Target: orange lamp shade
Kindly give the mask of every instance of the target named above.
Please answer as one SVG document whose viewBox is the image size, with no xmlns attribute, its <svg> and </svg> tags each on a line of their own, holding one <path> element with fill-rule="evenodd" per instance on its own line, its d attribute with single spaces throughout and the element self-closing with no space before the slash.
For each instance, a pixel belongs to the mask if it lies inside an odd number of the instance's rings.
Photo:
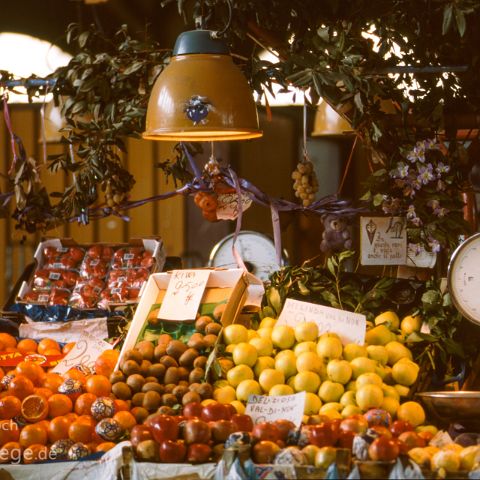
<svg viewBox="0 0 480 480">
<path fill-rule="evenodd" d="M 253 97 L 253 93 L 240 69 L 235 65 L 224 44 L 211 36 L 211 32 L 204 30 L 182 33 L 177 40 L 169 65 L 160 74 L 153 87 L 147 108 L 145 139 L 176 141 L 240 140 L 259 137 L 263 134 L 259 129 L 257 112 Z"/>
<path fill-rule="evenodd" d="M 349 134 L 353 133 L 353 130 L 350 124 L 342 117 L 326 102 L 322 100 L 322 103 L 318 106 L 315 117 L 313 130 L 311 135 L 312 137 L 340 135 L 348 133 Z"/>
</svg>

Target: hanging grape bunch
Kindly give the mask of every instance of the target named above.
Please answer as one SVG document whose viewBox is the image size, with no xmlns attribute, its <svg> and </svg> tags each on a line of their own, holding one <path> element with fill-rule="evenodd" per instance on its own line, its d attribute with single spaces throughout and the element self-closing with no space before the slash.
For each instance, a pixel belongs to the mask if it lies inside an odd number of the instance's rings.
<svg viewBox="0 0 480 480">
<path fill-rule="evenodd" d="M 115 209 L 125 200 L 126 194 L 122 192 L 117 190 L 116 186 L 107 180 L 105 188 L 105 202 L 109 208 Z"/>
<path fill-rule="evenodd" d="M 307 207 L 312 204 L 315 199 L 315 195 L 318 190 L 318 182 L 313 163 L 308 159 L 298 163 L 296 168 L 292 174 L 292 178 L 294 181 L 293 187 L 295 191 L 295 196 L 302 200 L 303 207 Z"/>
</svg>

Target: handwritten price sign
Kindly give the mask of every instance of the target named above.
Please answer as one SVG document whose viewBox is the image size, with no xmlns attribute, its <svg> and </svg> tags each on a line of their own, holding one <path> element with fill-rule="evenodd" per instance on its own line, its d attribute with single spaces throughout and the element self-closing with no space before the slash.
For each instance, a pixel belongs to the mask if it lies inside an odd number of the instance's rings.
<svg viewBox="0 0 480 480">
<path fill-rule="evenodd" d="M 304 391 L 293 395 L 272 396 L 258 395 L 249 395 L 248 402 L 246 408 L 245 413 L 250 416 L 255 424 L 267 421 L 273 421 L 281 419 L 290 420 L 298 427 L 300 426 L 302 421 L 306 395 Z"/>
<path fill-rule="evenodd" d="M 56 373 L 63 374 L 75 366 L 80 365 L 89 368 L 93 368 L 96 360 L 101 353 L 106 350 L 111 348 L 110 344 L 87 333 L 84 333 L 69 352 L 58 364 L 52 371 Z"/>
<path fill-rule="evenodd" d="M 209 278 L 210 270 L 197 269 L 199 270 L 174 270 L 169 281 L 165 296 L 158 314 L 159 319 L 183 321 L 186 320 L 194 320 L 195 318 Z"/>
<path fill-rule="evenodd" d="M 298 323 L 307 322 L 316 322 L 320 334 L 329 332 L 338 334 L 343 344 L 352 343 L 363 345 L 365 340 L 366 326 L 366 319 L 365 315 L 342 310 L 306 302 L 299 301 L 292 299 L 287 299 L 277 322 L 277 325 L 288 325 L 294 328 Z"/>
</svg>

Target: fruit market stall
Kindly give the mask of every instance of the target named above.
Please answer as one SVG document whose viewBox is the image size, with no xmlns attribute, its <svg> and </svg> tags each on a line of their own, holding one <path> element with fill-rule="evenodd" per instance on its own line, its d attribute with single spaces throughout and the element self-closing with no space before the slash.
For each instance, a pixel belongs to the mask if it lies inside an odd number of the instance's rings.
<svg viewBox="0 0 480 480">
<path fill-rule="evenodd" d="M 84 331 L 75 341 L 63 344 L 52 338 L 32 339 L 0 334 L 3 347 L 0 408 L 2 440 L 0 456 L 4 469 L 16 478 L 32 478 L 31 462 L 54 479 L 59 466 L 87 479 L 127 469 L 132 478 L 174 478 L 180 475 L 193 475 L 197 478 L 273 478 L 279 475 L 289 478 L 398 478 L 448 474 L 464 476 L 477 468 L 480 457 L 475 422 L 477 402 L 470 411 L 457 398 L 443 411 L 419 390 L 444 387 L 440 378 L 434 378 L 428 359 L 438 356 L 442 346 L 431 347 L 438 339 L 423 338 L 421 332 L 431 316 L 454 315 L 454 309 L 440 298 L 433 302 L 434 284 L 357 276 L 343 270 L 350 253 L 331 256 L 332 269 L 320 267 L 286 267 L 274 274 L 263 295 L 263 284 L 241 270 L 179 270 L 149 275 L 121 350 Z M 339 302 L 351 302 L 354 297 L 359 303 L 350 311 L 333 307 Z M 76 352 L 84 342 L 91 357 Z M 330 294 L 336 283 L 345 294 Z M 74 329 L 62 335 L 79 335 Z M 172 298 L 176 309 L 167 308 Z M 434 328 L 429 336 L 440 335 Z M 420 353 L 431 348 L 429 356 Z M 470 394 L 478 403 L 478 394 Z"/>
<path fill-rule="evenodd" d="M 132 209 L 174 197 L 186 196 L 205 222 L 232 221 L 232 232 L 212 251 L 209 267 L 187 269 L 167 255 L 162 238 L 141 237 L 122 242 L 81 242 L 71 238 L 46 238 L 37 245 L 31 264 L 14 286 L 0 316 L 0 475 L 20 480 L 34 478 L 224 479 L 231 480 L 283 478 L 480 478 L 480 392 L 479 244 L 474 197 L 478 182 L 478 113 L 473 107 L 478 94 L 476 50 L 479 7 L 470 2 L 444 2 L 433 13 L 401 1 L 378 20 L 377 1 L 372 2 L 373 13 L 359 1 L 351 12 L 334 0 L 319 13 L 313 2 L 271 2 L 279 8 L 266 10 L 263 1 L 194 2 L 195 29 L 180 34 L 170 56 L 154 42 L 134 39 L 125 26 L 110 40 L 98 25 L 84 31 L 71 24 L 66 38 L 78 51 L 69 63 L 45 78 L 18 78 L 0 69 L 0 87 L 13 93 L 20 84 L 30 97 L 52 94 L 62 107 L 64 149 L 49 158 L 40 166 L 28 154 L 10 119 L 8 95 L 3 98 L 3 115 L 12 150 L 6 192 L 0 192 L 0 211 L 15 221 L 16 230 L 42 233 L 75 221 L 82 225 L 111 216 L 127 221 Z M 252 89 L 265 101 L 265 117 L 272 116 L 266 93 L 274 85 L 303 97 L 301 138 L 292 150 L 302 153 L 292 163 L 290 196 L 265 191 L 215 154 L 215 141 L 256 139 L 262 136 Z M 323 184 L 308 150 L 309 112 L 318 107 L 320 97 L 353 126 L 355 137 L 335 194 L 319 195 Z M 175 140 L 174 160 L 155 161 L 164 176 L 173 178 L 175 187 L 144 198 L 132 199 L 133 178 L 121 158 L 127 136 L 146 140 Z M 282 238 L 286 218 L 301 217 L 293 228 L 322 226 L 311 256 L 302 255 L 306 249 L 284 253 Z M 273 238 L 243 229 L 242 222 L 253 205 L 268 208 Z M 41 181 L 45 168 L 63 175 L 64 192 L 48 191 Z M 246 39 L 253 42 L 253 55 L 231 54 L 227 44 L 244 46 Z M 452 111 L 471 114 L 468 134 Z M 359 144 L 365 173 L 351 166 Z M 258 46 L 278 57 L 272 62 L 260 59 Z M 202 158 L 198 141 L 209 142 L 210 158 Z M 248 61 L 247 80 L 233 60 Z M 203 28 L 210 20 L 217 28 L 218 18 L 226 22 L 216 31 Z M 465 65 L 457 65 L 444 51 L 455 52 Z M 345 181 L 352 186 L 351 198 L 342 198 Z M 185 14 L 184 1 L 178 1 L 179 12 Z"/>
</svg>

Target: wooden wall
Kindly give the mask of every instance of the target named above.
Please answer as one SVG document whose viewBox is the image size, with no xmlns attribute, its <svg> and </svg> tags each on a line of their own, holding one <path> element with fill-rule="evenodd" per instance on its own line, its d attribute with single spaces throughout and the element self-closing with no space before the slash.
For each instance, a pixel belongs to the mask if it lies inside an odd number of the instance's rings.
<svg viewBox="0 0 480 480">
<path fill-rule="evenodd" d="M 130 222 L 125 222 L 116 217 L 108 217 L 85 226 L 72 223 L 50 231 L 44 235 L 51 237 L 71 237 L 80 243 L 101 242 L 122 242 L 135 237 L 158 235 L 163 238 L 168 255 L 180 256 L 186 248 L 185 199 L 179 196 L 165 201 L 152 203 L 130 210 Z M 160 160 L 164 160 L 171 155 L 172 143 L 146 141 L 129 139 L 127 146 L 128 154 L 124 159 L 126 165 L 135 177 L 137 182 L 132 192 L 132 199 L 142 198 L 171 190 L 174 185 L 166 183 L 162 174 L 154 166 Z M 35 247 L 42 238 L 39 234 L 27 236 L 26 240 L 22 242 L 23 232 L 15 231 L 15 222 L 8 218 L 0 220 L 0 308 L 4 303 L 13 285 L 32 258 Z M 41 136 L 41 123 L 38 105 L 11 105 L 10 110 L 13 129 L 23 140 L 28 155 L 34 157 L 41 165 L 43 158 Z M 2 118 L 0 129 L 0 174 L 7 172 L 11 163 L 12 155 L 8 133 Z M 54 175 L 42 168 L 42 180 L 49 190 L 63 190 L 66 178 L 62 172 Z M 47 143 L 48 154 L 60 153 L 64 147 L 61 143 Z M 0 175 L 0 189 L 4 193 L 8 188 L 5 178 Z"/>
<path fill-rule="evenodd" d="M 193 198 L 176 197 L 165 201 L 151 203 L 130 211 L 130 223 L 112 216 L 86 226 L 70 224 L 49 232 L 47 236 L 70 237 L 81 243 L 98 242 L 122 242 L 135 237 L 159 235 L 163 238 L 168 255 L 182 256 L 186 267 L 204 266 L 215 243 L 233 230 L 235 222 L 208 223 L 204 220 L 199 209 L 194 205 Z M 260 111 L 260 120 L 264 135 L 262 139 L 243 142 L 226 142 L 215 147 L 218 158 L 231 163 L 240 176 L 249 180 L 270 195 L 293 200 L 291 173 L 301 156 L 301 141 L 302 109 L 297 107 L 274 109 L 271 121 Z M 174 184 L 167 184 L 162 173 L 155 168 L 156 162 L 171 157 L 173 144 L 139 140 L 129 140 L 127 145 L 128 153 L 123 160 L 137 181 L 132 193 L 133 200 L 172 190 Z M 0 218 L 0 308 L 13 285 L 31 259 L 34 249 L 40 240 L 40 235 L 29 235 L 25 243 L 20 242 L 23 234 L 14 230 L 14 222 Z M 283 246 L 288 250 L 291 263 L 298 264 L 318 254 L 322 230 L 320 216 L 282 213 L 281 218 Z M 350 149 L 350 141 L 345 145 L 329 145 L 334 140 L 312 139 L 309 148 L 319 176 L 320 186 L 319 197 L 336 191 L 338 179 Z M 41 124 L 38 105 L 11 105 L 11 115 L 14 130 L 23 140 L 29 155 L 42 162 Z M 272 235 L 270 209 L 254 204 L 244 215 L 242 228 Z M 12 158 L 7 129 L 0 118 L 0 173 L 7 172 Z M 54 175 L 44 172 L 41 177 L 49 189 L 63 189 L 65 182 L 63 174 Z M 358 182 L 357 172 L 353 168 L 343 192 L 349 196 Z M 48 143 L 48 153 L 57 153 L 65 147 L 59 143 Z M 210 148 L 206 143 L 204 155 L 197 159 L 200 164 L 208 159 Z M 5 178 L 0 176 L 0 190 L 6 191 Z"/>
</svg>

